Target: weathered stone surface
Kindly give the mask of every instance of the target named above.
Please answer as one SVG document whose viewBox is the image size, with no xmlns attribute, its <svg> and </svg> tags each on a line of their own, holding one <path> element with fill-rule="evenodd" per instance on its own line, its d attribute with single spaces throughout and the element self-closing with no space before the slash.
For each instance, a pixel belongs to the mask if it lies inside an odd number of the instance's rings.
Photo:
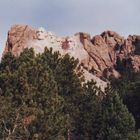
<svg viewBox="0 0 140 140">
<path fill-rule="evenodd" d="M 140 56 L 138 55 L 134 55 L 136 56 L 130 57 L 130 61 L 131 63 L 130 62 L 131 67 L 134 72 L 139 72 L 140 70 Z"/>
<path fill-rule="evenodd" d="M 35 30 L 30 27 L 27 25 L 23 26 L 25 25 L 14 25 L 14 27 L 13 25 L 8 33 L 8 36 L 5 49 L 4 52 L 4 54 L 9 51 L 10 51 L 15 55 L 19 55 L 23 50 L 23 49 L 27 47 L 27 43 L 30 41 L 31 41 L 35 38 L 36 34 Z"/>
<path fill-rule="evenodd" d="M 47 31 L 43 28 L 42 27 L 38 29 L 37 30 L 32 28 L 27 25 L 16 25 L 12 27 L 8 33 L 8 36 L 6 46 L 3 54 L 4 54 L 10 51 L 15 55 L 17 56 L 22 52 L 24 48 L 34 48 L 35 52 L 37 53 L 41 53 L 43 52 L 45 47 L 51 48 L 52 47 L 54 51 L 59 51 L 63 56 L 67 53 L 74 57 L 74 58 L 78 58 L 83 67 L 86 79 L 89 80 L 93 79 L 101 86 L 106 86 L 105 78 L 107 79 L 111 76 L 113 76 L 117 78 L 121 76 L 119 72 L 116 70 L 117 66 L 117 59 L 121 60 L 130 58 L 132 68 L 135 72 L 140 70 L 140 36 L 136 36 L 136 35 L 131 36 L 131 35 L 126 39 L 115 32 L 111 31 L 106 31 L 99 35 L 92 37 L 89 34 L 80 32 L 75 34 L 72 36 L 64 37 L 60 37 L 49 31 Z M 104 79 L 105 81 L 104 81 L 100 79 Z"/>
</svg>

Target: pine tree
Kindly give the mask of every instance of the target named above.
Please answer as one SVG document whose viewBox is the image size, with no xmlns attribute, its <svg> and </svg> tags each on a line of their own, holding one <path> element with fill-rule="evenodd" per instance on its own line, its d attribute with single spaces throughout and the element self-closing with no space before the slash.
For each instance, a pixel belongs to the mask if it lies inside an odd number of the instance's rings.
<svg viewBox="0 0 140 140">
<path fill-rule="evenodd" d="M 63 111 L 68 117 L 68 122 L 67 133 L 69 132 L 72 136 L 75 132 L 76 118 L 78 117 L 79 113 L 79 99 L 81 95 L 82 91 L 81 82 L 81 76 L 82 74 L 80 70 L 76 74 L 76 70 L 78 67 L 78 60 L 76 60 L 72 57 L 70 57 L 67 53 L 65 56 L 61 56 L 58 52 L 52 53 L 52 50 L 45 49 L 44 53 L 41 56 L 42 60 L 46 62 L 46 66 L 48 66 L 52 71 L 54 75 L 55 81 L 57 82 L 59 95 L 64 98 L 64 106 Z"/>
<path fill-rule="evenodd" d="M 5 61 L 9 59 L 8 57 L 5 57 L 2 62 L 6 62 L 7 66 L 3 68 L 0 72 L 0 77 L 1 91 L 0 100 L 6 99 L 2 103 L 1 108 L 7 108 L 6 112 L 1 112 L 4 110 L 1 110 L 0 123 L 0 131 L 2 138 L 11 138 L 15 139 L 19 138 L 24 139 L 30 139 L 36 136 L 40 138 L 39 139 L 43 140 L 50 139 L 60 139 L 66 137 L 66 131 L 65 127 L 67 124 L 67 115 L 63 114 L 64 98 L 58 95 L 58 87 L 51 70 L 42 59 L 38 56 L 35 57 L 32 50 L 26 50 L 12 63 L 17 67 L 13 67 L 13 71 L 11 71 L 9 64 Z"/>
<path fill-rule="evenodd" d="M 55 140 L 63 140 L 67 139 L 84 140 L 139 140 L 139 132 L 135 134 L 135 123 L 133 118 L 121 101 L 117 93 L 110 89 L 106 90 L 105 93 L 101 92 L 99 88 L 98 89 L 93 81 L 86 83 L 82 86 L 81 82 L 83 82 L 81 70 L 78 61 L 68 55 L 62 56 L 57 52 L 53 53 L 51 48 L 50 51 L 46 48 L 43 54 L 35 55 L 33 49 L 25 49 L 23 53 L 20 56 L 16 57 L 11 54 L 8 54 L 3 57 L 0 66 L 0 107 L 1 105 L 0 114 L 0 139 L 14 139 Z"/>
<path fill-rule="evenodd" d="M 135 136 L 135 122 L 133 117 L 128 111 L 128 110 L 125 105 L 124 106 L 120 98 L 116 92 L 115 92 L 111 89 L 107 89 L 106 91 L 106 95 L 102 102 L 102 113 L 101 111 L 102 117 L 102 124 L 100 125 L 100 129 L 98 134 L 97 137 L 98 140 L 122 140 L 128 140 L 137 139 Z"/>
<path fill-rule="evenodd" d="M 79 117 L 77 123 L 77 134 L 76 132 L 77 139 L 84 140 L 96 140 L 96 134 L 98 130 L 98 117 L 101 107 L 101 96 L 98 95 L 102 95 L 102 93 L 100 89 L 96 87 L 96 83 L 93 81 L 91 81 L 86 83 L 83 86 L 83 93 L 80 99 L 79 104 L 80 112 Z"/>
</svg>

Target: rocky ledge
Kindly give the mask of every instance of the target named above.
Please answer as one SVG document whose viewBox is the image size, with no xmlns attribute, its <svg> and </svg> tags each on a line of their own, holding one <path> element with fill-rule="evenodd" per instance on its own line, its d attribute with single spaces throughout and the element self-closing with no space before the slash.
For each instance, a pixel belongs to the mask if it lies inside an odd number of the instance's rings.
<svg viewBox="0 0 140 140">
<path fill-rule="evenodd" d="M 86 80 L 90 80 L 92 79 L 96 81 L 98 86 L 102 87 L 106 87 L 107 82 L 110 77 L 118 78 L 122 75 L 119 70 L 119 62 L 122 62 L 124 60 L 129 61 L 129 65 L 131 69 L 135 72 L 140 71 L 140 36 L 136 35 L 129 35 L 127 39 L 126 39 L 115 32 L 111 31 L 106 31 L 101 34 L 92 37 L 87 33 L 80 32 L 75 34 L 72 36 L 63 37 L 57 36 L 54 32 L 47 31 L 43 28 L 35 29 L 27 25 L 13 25 L 9 31 L 5 48 L 3 55 L 8 52 L 12 52 L 17 57 L 25 48 L 34 48 L 35 53 L 42 53 L 45 47 L 53 48 L 53 51 L 59 51 L 62 55 L 69 54 L 69 55 L 79 59 L 79 61 L 83 68 Z"/>
</svg>

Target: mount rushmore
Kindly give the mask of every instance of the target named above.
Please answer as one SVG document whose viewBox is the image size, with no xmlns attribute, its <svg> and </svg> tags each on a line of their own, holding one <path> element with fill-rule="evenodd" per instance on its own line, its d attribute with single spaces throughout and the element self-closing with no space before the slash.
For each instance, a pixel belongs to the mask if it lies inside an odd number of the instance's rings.
<svg viewBox="0 0 140 140">
<path fill-rule="evenodd" d="M 39 29 L 35 29 L 27 25 L 15 25 L 11 27 L 8 33 L 6 45 L 4 50 L 3 55 L 8 52 L 12 52 L 16 56 L 20 55 L 24 48 L 33 48 L 36 54 L 43 52 L 45 47 L 54 49 L 52 51 L 59 51 L 63 55 L 68 54 L 76 59 L 78 58 L 84 72 L 85 78 L 87 81 L 92 79 L 96 81 L 98 86 L 105 87 L 109 81 L 108 79 L 111 77 L 117 78 L 121 77 L 121 73 L 118 70 L 118 62 L 125 60 L 129 60 L 129 64 L 133 71 L 138 72 L 140 69 L 140 36 L 136 35 L 129 35 L 127 39 L 126 39 L 115 32 L 111 31 L 106 31 L 100 34 L 101 35 L 96 35 L 92 37 L 87 33 L 80 32 L 75 34 L 72 36 L 61 37 L 52 32 L 48 31 L 41 27 Z"/>
</svg>

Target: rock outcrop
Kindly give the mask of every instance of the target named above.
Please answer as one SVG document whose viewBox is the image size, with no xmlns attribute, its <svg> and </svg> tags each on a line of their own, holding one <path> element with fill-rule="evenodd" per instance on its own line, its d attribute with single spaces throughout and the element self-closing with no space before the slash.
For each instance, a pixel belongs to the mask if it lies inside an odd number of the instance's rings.
<svg viewBox="0 0 140 140">
<path fill-rule="evenodd" d="M 118 70 L 118 61 L 127 60 L 129 60 L 129 63 L 132 69 L 136 72 L 140 71 L 140 36 L 135 36 L 137 35 L 130 36 L 126 39 L 115 32 L 111 31 L 106 31 L 99 35 L 92 37 L 89 34 L 80 32 L 75 34 L 72 36 L 64 37 L 60 37 L 49 31 L 47 31 L 43 28 L 42 27 L 38 29 L 37 30 L 32 28 L 27 25 L 16 25 L 12 27 L 8 33 L 8 36 L 5 49 L 3 54 L 4 54 L 10 51 L 11 52 L 16 56 L 18 56 L 24 49 L 25 48 L 34 48 L 35 52 L 37 53 L 41 53 L 43 52 L 45 47 L 51 48 L 55 51 L 59 51 L 63 56 L 67 53 L 75 58 L 78 58 L 80 63 L 82 66 L 85 72 L 85 76 L 87 80 L 95 79 L 93 80 L 97 81 L 98 86 L 105 87 L 107 83 L 106 81 L 110 78 L 109 77 L 119 78 L 121 75 Z"/>
</svg>

